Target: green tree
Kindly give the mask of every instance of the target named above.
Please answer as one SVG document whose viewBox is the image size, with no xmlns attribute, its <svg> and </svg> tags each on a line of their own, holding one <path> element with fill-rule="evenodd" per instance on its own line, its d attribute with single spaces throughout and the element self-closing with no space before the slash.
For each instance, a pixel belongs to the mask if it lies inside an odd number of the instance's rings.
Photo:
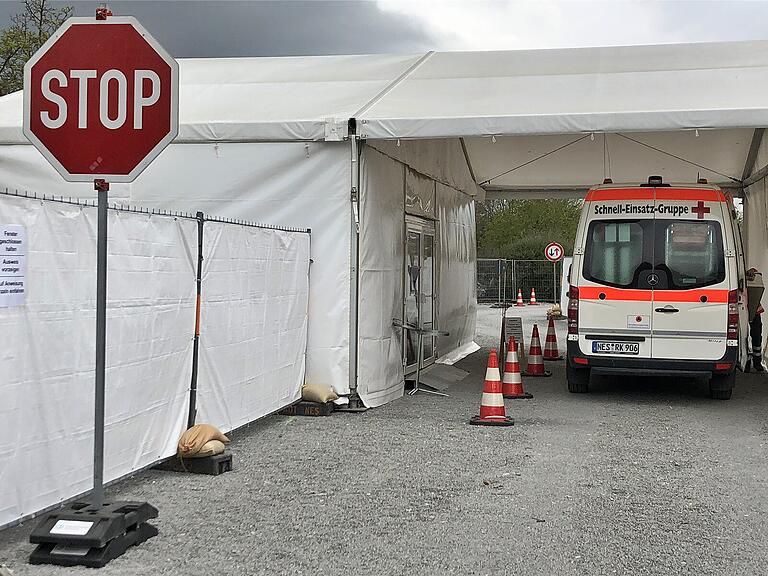
<svg viewBox="0 0 768 576">
<path fill-rule="evenodd" d="M 478 210 L 477 226 L 478 230 L 478 257 L 485 258 L 529 259 L 544 259 L 544 249 L 549 242 L 558 242 L 563 246 L 567 255 L 572 254 L 576 231 L 581 211 L 581 200 L 513 200 L 505 201 L 505 206 L 492 208 L 490 216 L 484 209 Z"/>
<path fill-rule="evenodd" d="M 12 16 L 10 25 L 0 33 L 0 96 L 22 89 L 23 85 L 23 66 L 29 59 L 61 25 L 72 14 L 73 10 L 71 6 L 53 7 L 48 0 L 26 0 L 20 3 L 21 11 Z"/>
<path fill-rule="evenodd" d="M 509 206 L 509 201 L 506 199 L 488 199 L 483 202 L 477 202 L 475 211 L 476 217 L 476 233 L 478 238 L 480 238 L 489 222 L 493 219 L 493 217 L 502 212 Z"/>
</svg>

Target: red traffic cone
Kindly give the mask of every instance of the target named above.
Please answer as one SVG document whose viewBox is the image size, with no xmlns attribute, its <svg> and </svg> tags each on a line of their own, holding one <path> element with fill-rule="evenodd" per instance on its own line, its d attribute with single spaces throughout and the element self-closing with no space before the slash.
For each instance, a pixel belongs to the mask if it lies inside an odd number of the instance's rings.
<svg viewBox="0 0 768 576">
<path fill-rule="evenodd" d="M 558 349 L 556 333 L 553 318 L 550 316 L 549 321 L 547 334 L 545 340 L 545 346 L 543 354 L 543 360 L 562 360 L 562 358 L 559 354 Z"/>
<path fill-rule="evenodd" d="M 516 302 L 515 306 L 517 307 L 521 307 L 525 305 L 523 299 L 521 289 L 518 289 L 517 299 Z"/>
<path fill-rule="evenodd" d="M 530 298 L 529 305 L 538 305 L 538 301 L 537 303 L 536 298 L 535 290 L 533 287 L 531 290 L 531 294 Z"/>
<path fill-rule="evenodd" d="M 475 425 L 505 426 L 514 425 L 514 420 L 506 416 L 497 355 L 496 351 L 492 349 L 490 352 L 480 409 L 480 415 L 472 418 L 469 423 Z"/>
<path fill-rule="evenodd" d="M 504 398 L 513 399 L 528 399 L 533 398 L 533 395 L 525 392 L 523 387 L 518 356 L 517 343 L 513 335 L 509 340 L 502 383 L 502 391 Z"/>
<path fill-rule="evenodd" d="M 537 324 L 533 323 L 533 328 L 529 353 L 528 362 L 525 374 L 526 376 L 541 377 L 547 377 L 551 376 L 551 372 L 544 371 L 544 367 L 541 346 Z"/>
</svg>

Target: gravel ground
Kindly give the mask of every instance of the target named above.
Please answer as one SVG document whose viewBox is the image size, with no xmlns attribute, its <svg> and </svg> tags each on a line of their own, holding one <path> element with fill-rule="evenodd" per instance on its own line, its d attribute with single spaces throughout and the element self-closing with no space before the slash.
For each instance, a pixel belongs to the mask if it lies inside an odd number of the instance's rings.
<svg viewBox="0 0 768 576">
<path fill-rule="evenodd" d="M 450 399 L 417 394 L 363 414 L 338 414 L 325 418 L 270 416 L 235 435 L 232 445 L 236 469 L 217 478 L 148 471 L 107 491 L 114 498 L 147 500 L 160 508 L 159 535 L 98 571 L 105 575 L 374 574 L 413 575 L 440 574 L 612 575 L 754 575 L 766 573 L 768 558 L 766 428 L 768 377 L 741 374 L 731 402 L 710 401 L 705 384 L 686 380 L 612 380 L 596 382 L 588 395 L 569 395 L 565 389 L 563 362 L 548 363 L 555 376 L 524 381 L 534 400 L 506 402 L 517 425 L 505 429 L 468 426 L 467 419 L 478 412 L 486 349 L 457 364 L 472 375 L 448 389 Z M 0 533 L 0 559 L 19 575 L 92 574 L 89 570 L 26 565 L 30 523 Z M 482 344 L 495 344 L 500 310 L 482 309 L 477 336 Z"/>
</svg>

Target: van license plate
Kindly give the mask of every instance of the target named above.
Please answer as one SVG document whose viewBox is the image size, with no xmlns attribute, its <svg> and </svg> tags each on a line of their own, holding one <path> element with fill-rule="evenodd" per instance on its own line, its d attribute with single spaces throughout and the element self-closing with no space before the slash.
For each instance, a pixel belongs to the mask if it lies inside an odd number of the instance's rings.
<svg viewBox="0 0 768 576">
<path fill-rule="evenodd" d="M 639 343 L 635 342 L 613 342 L 593 341 L 592 346 L 592 352 L 598 354 L 616 354 L 639 355 Z"/>
</svg>

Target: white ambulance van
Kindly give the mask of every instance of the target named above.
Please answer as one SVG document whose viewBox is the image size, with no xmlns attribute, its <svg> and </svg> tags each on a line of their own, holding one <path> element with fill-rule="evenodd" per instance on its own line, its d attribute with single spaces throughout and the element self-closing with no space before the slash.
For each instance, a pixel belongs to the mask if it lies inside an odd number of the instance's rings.
<svg viewBox="0 0 768 576">
<path fill-rule="evenodd" d="M 591 374 L 614 375 L 707 377 L 712 399 L 730 399 L 734 385 L 736 367 L 743 368 L 747 358 L 748 328 L 743 246 L 732 199 L 720 189 L 702 181 L 695 185 L 671 185 L 663 183 L 661 177 L 651 176 L 646 184 L 635 186 L 609 184 L 592 188 L 587 194 L 578 226 L 569 281 L 567 356 L 567 377 L 569 392 L 587 392 Z"/>
</svg>

